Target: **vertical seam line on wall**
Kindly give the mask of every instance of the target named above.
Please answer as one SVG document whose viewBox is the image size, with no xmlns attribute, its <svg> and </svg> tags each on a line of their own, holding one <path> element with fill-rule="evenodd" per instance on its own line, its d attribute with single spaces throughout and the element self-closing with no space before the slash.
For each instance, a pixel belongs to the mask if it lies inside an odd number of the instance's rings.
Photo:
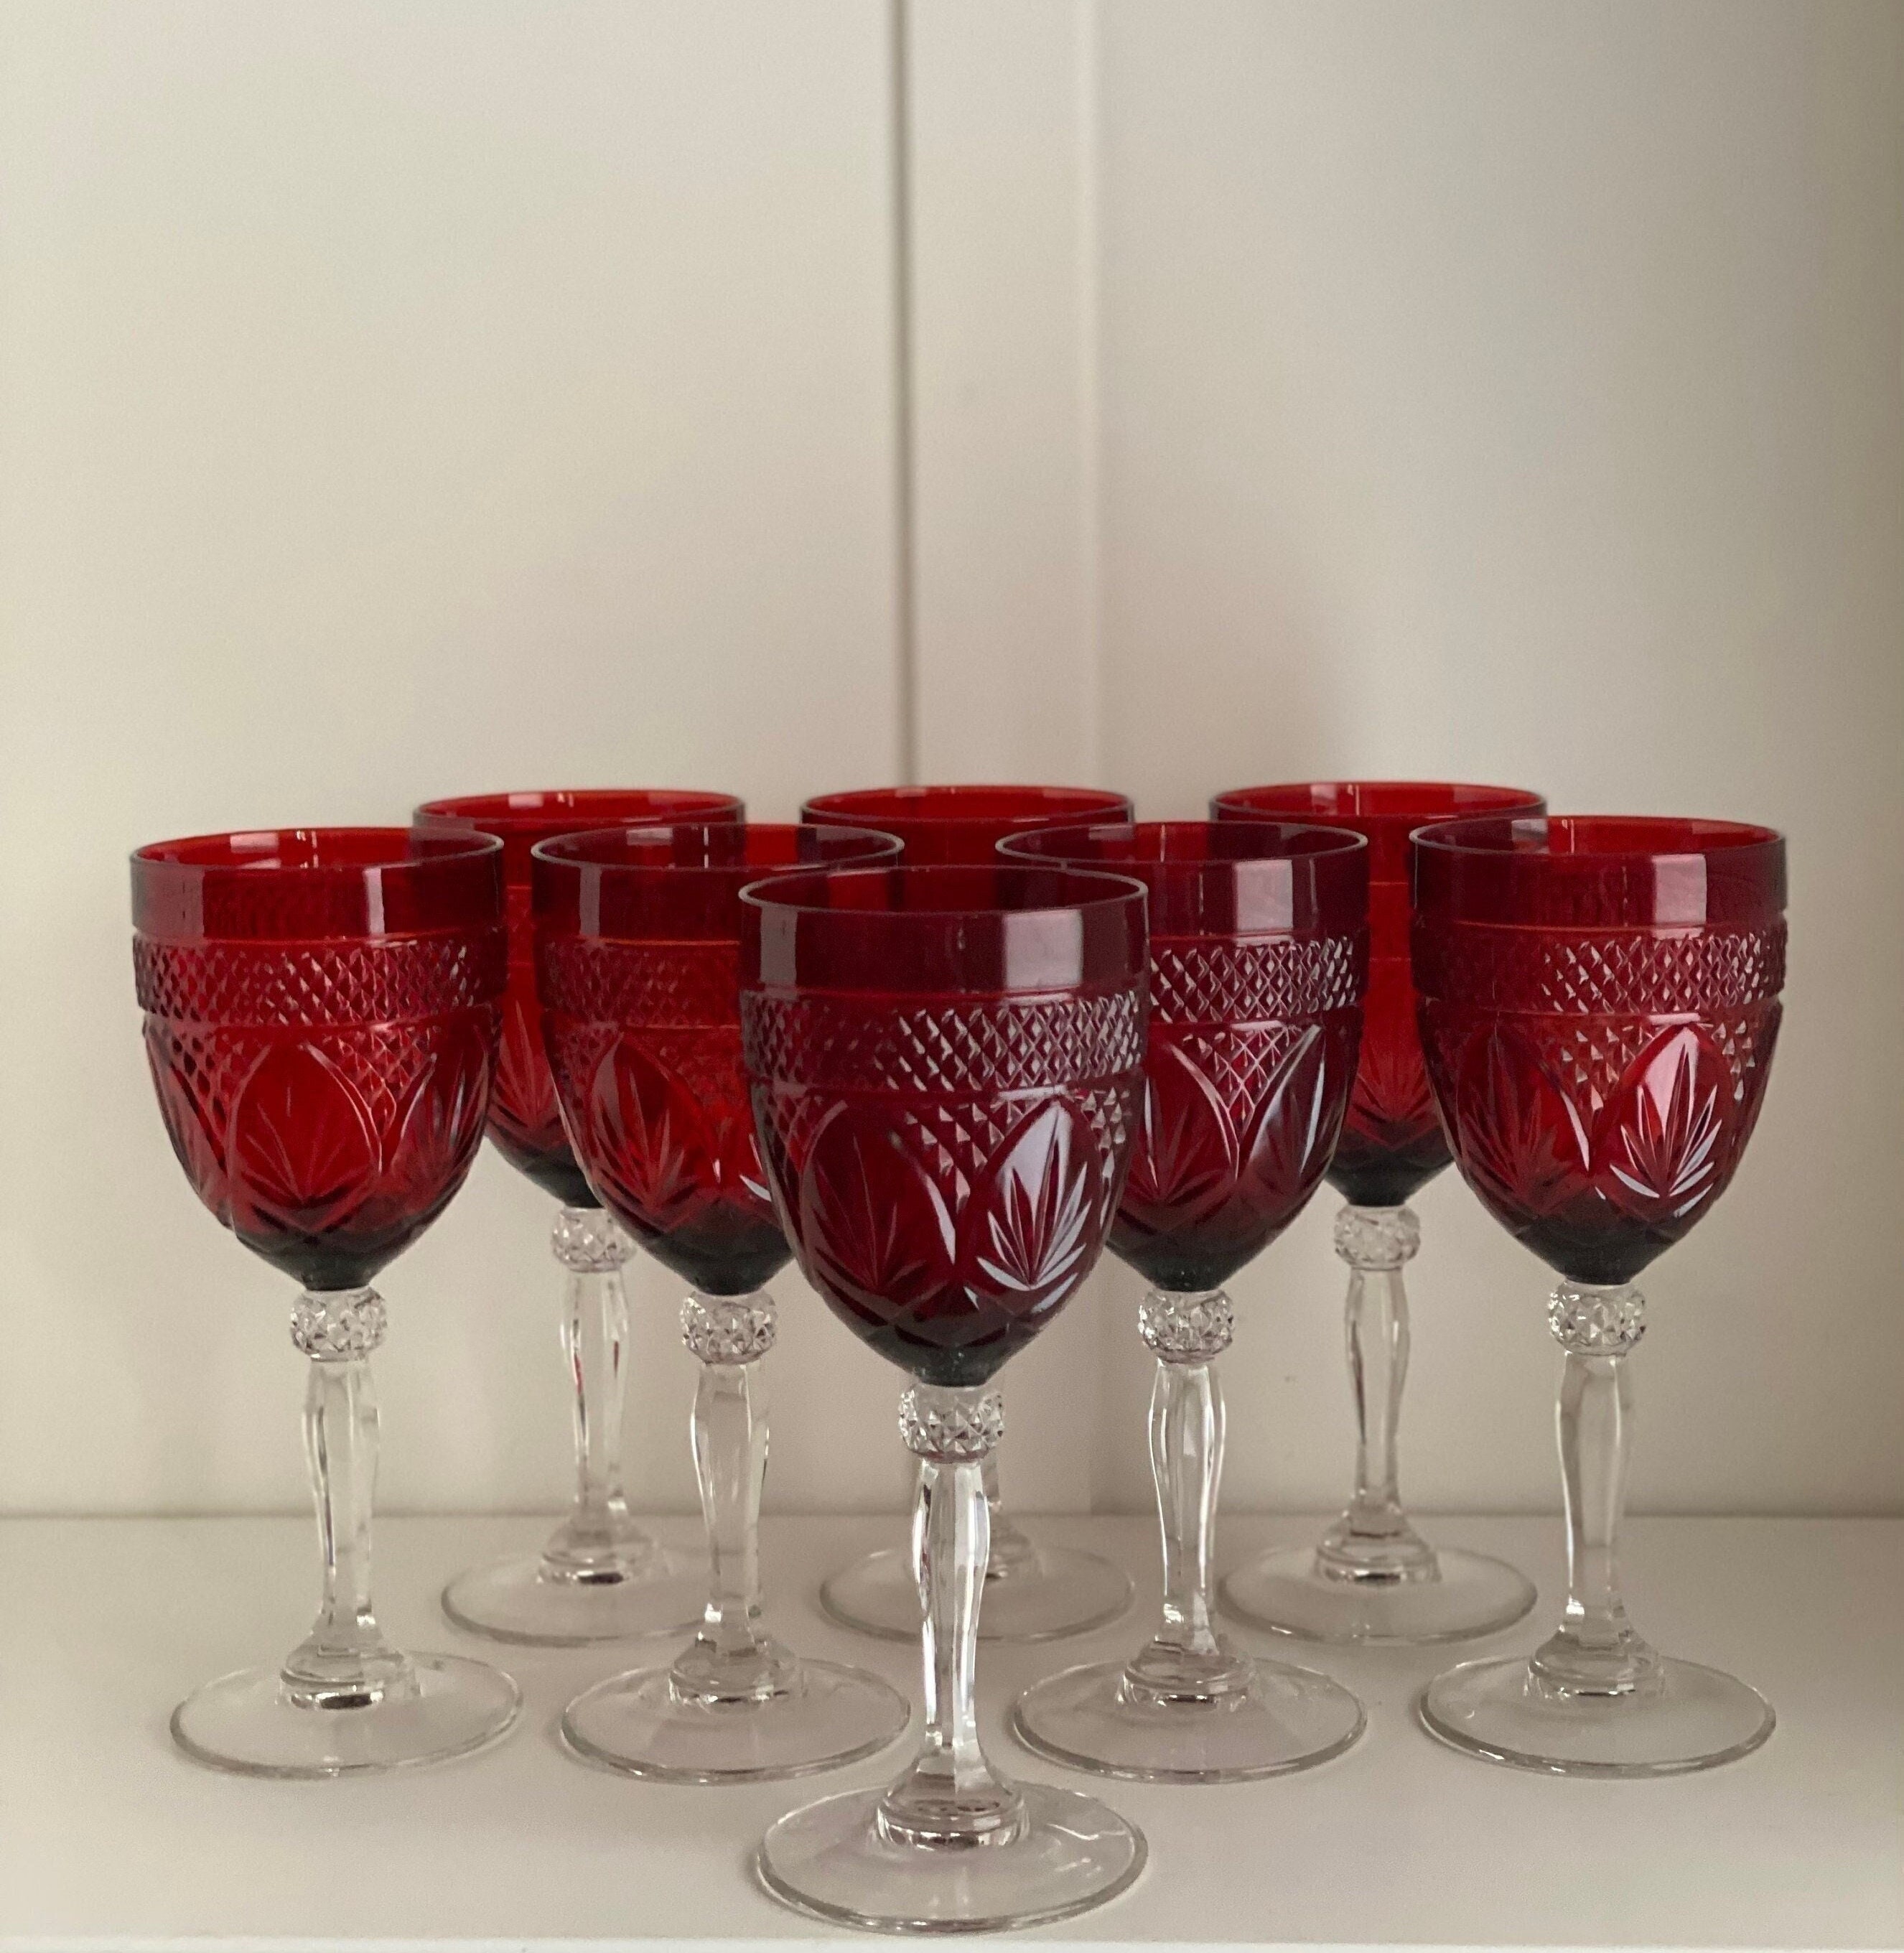
<svg viewBox="0 0 1904 1953">
<path fill-rule="evenodd" d="M 1104 614 L 1101 567 L 1102 516 L 1100 470 L 1101 418 L 1099 279 L 1100 208 L 1098 169 L 1098 0 L 1076 0 L 1077 174 L 1076 187 L 1079 495 L 1080 602 L 1086 668 L 1081 707 L 1088 779 L 1103 785 Z"/>
<path fill-rule="evenodd" d="M 1073 105 L 1077 373 L 1078 598 L 1084 669 L 1079 690 L 1087 779 L 1109 786 L 1103 770 L 1103 616 L 1100 553 L 1102 518 L 1099 466 L 1101 417 L 1098 299 L 1098 47 L 1096 0 L 1074 0 L 1073 14 L 1076 75 Z M 1116 1384 L 1126 1321 L 1122 1307 L 1101 1306 L 1095 1314 L 1091 1453 L 1087 1471 L 1086 1509 L 1094 1514 L 1115 1510 L 1116 1454 L 1129 1434 L 1116 1413 L 1120 1396 Z M 1115 1304 L 1121 1303 L 1121 1284 L 1106 1258 L 1098 1265 L 1098 1287 Z"/>
<path fill-rule="evenodd" d="M 908 0 L 888 0 L 891 66 L 891 234 L 894 338 L 893 365 L 894 430 L 894 639 L 899 769 L 903 784 L 916 783 L 921 746 L 917 650 L 916 546 L 915 513 L 915 413 L 913 329 L 913 287 L 911 212 L 911 131 L 910 108 Z"/>
</svg>

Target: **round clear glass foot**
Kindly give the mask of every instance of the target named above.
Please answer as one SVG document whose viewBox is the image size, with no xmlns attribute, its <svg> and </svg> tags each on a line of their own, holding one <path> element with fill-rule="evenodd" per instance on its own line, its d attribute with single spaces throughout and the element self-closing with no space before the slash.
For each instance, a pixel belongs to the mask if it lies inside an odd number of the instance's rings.
<svg viewBox="0 0 1904 1953">
<path fill-rule="evenodd" d="M 1273 1632 L 1332 1643 L 1425 1644 L 1477 1638 L 1508 1626 L 1530 1613 L 1536 1597 L 1533 1585 L 1514 1566 L 1497 1559 L 1444 1547 L 1434 1551 L 1426 1578 L 1353 1578 L 1326 1570 L 1314 1547 L 1279 1549 L 1235 1570 L 1219 1584 L 1223 1610 L 1238 1621 Z"/>
<path fill-rule="evenodd" d="M 704 1606 L 706 1574 L 700 1567 L 686 1572 L 675 1556 L 651 1546 L 644 1554 L 573 1576 L 554 1574 L 545 1555 L 524 1554 L 467 1570 L 448 1585 L 441 1597 L 444 1613 L 453 1624 L 468 1632 L 520 1645 L 576 1646 L 685 1632 L 700 1621 Z"/>
<path fill-rule="evenodd" d="M 675 1782 L 710 1783 L 791 1778 L 837 1767 L 871 1755 L 900 1736 L 910 1718 L 907 1701 L 884 1682 L 859 1669 L 821 1661 L 802 1660 L 792 1666 L 785 1685 L 764 1699 L 711 1700 L 681 1690 L 667 1666 L 629 1671 L 578 1695 L 564 1713 L 561 1732 L 572 1749 L 589 1761 L 631 1775 Z"/>
<path fill-rule="evenodd" d="M 1753 1689 L 1718 1670 L 1683 1660 L 1661 1658 L 1641 1685 L 1625 1694 L 1589 1694 L 1558 1689 L 1538 1678 L 1526 1657 L 1463 1663 L 1436 1678 L 1422 1694 L 1419 1712 L 1428 1732 L 1450 1745 L 1492 1762 L 1558 1774 L 1621 1777 L 1677 1774 L 1711 1767 L 1746 1755 L 1765 1742 L 1774 1726 L 1774 1711 Z"/>
<path fill-rule="evenodd" d="M 1132 1603 L 1132 1585 L 1123 1570 L 1098 1555 L 1063 1547 L 1033 1545 L 1029 1559 L 985 1580 L 977 1632 L 981 1641 L 1033 1642 L 1085 1633 L 1118 1619 Z M 891 1548 L 869 1554 L 827 1578 L 819 1590 L 821 1610 L 841 1625 L 889 1638 L 916 1641 L 922 1627 L 919 1582 L 906 1553 Z"/>
<path fill-rule="evenodd" d="M 475 1750 L 502 1736 L 514 1723 L 520 1707 L 520 1694 L 511 1677 L 486 1663 L 460 1657 L 425 1654 L 406 1658 L 402 1676 L 372 1702 L 342 1697 L 335 1705 L 296 1700 L 277 1669 L 241 1669 L 208 1684 L 179 1704 L 171 1719 L 171 1733 L 181 1749 L 197 1762 L 223 1770 L 272 1778 L 328 1778 L 439 1761 Z"/>
<path fill-rule="evenodd" d="M 1203 1697 L 1173 1696 L 1132 1683 L 1131 1665 L 1105 1662 L 1063 1670 L 1026 1690 L 1013 1707 L 1013 1732 L 1028 1748 L 1057 1763 L 1115 1777 L 1170 1782 L 1242 1782 L 1283 1774 L 1323 1762 L 1351 1747 L 1365 1726 L 1362 1707 L 1354 1697 L 1325 1676 L 1298 1667 L 1231 1655 L 1224 1688 Z"/>
<path fill-rule="evenodd" d="M 758 1873 L 768 1892 L 796 1910 L 826 1921 L 889 1932 L 947 1933 L 1029 1926 L 1070 1917 L 1103 1903 L 1131 1886 L 1143 1867 L 1147 1849 L 1141 1832 L 1092 1797 L 1045 1785 L 1019 1783 L 1022 1820 L 981 1841 L 936 1845 L 892 1835 L 878 1820 L 884 1792 L 875 1789 L 832 1797 L 790 1814 L 769 1828 L 758 1851 Z"/>
</svg>

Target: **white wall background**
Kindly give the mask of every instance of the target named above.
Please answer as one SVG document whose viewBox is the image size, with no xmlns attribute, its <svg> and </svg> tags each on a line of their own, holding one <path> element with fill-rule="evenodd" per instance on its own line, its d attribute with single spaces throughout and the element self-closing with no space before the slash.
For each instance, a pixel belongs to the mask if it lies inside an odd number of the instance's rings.
<svg viewBox="0 0 1904 1953">
<path fill-rule="evenodd" d="M 127 964 L 124 854 L 161 834 L 282 821 L 398 820 L 423 795 L 512 785 L 664 782 L 734 786 L 774 817 L 810 788 L 897 776 L 1101 779 L 1167 815 L 1251 778 L 1376 772 L 1526 780 L 1563 808 L 1703 811 L 1774 821 L 1792 835 L 1793 958 L 1787 1028 L 1766 1115 L 1728 1202 L 1652 1274 L 1633 1503 L 1671 1511 L 1904 1509 L 1904 14 L 1892 5 L 1530 0 L 1025 5 L 1019 0 L 447 6 L 0 0 L 0 1508 L 18 1511 L 290 1508 L 304 1497 L 285 1290 L 198 1211 L 166 1147 L 143 1071 Z M 543 1197 L 487 1154 L 459 1202 L 386 1276 L 384 1504 L 393 1509 L 552 1506 L 565 1491 L 566 1428 Z M 1405 1480 L 1423 1506 L 1540 1509 L 1555 1503 L 1543 1274 L 1445 1174 L 1424 1193 Z M 1342 1492 L 1348 1444 L 1328 1193 L 1236 1284 L 1228 1496 L 1237 1505 L 1321 1507 Z M 1133 1277 L 1110 1268 L 1006 1378 L 1015 1503 L 1136 1509 L 1147 1500 Z M 769 1500 L 785 1509 L 899 1505 L 894 1371 L 857 1347 L 788 1274 Z M 692 1503 L 672 1283 L 640 1267 L 631 1481 L 648 1504 Z"/>
</svg>

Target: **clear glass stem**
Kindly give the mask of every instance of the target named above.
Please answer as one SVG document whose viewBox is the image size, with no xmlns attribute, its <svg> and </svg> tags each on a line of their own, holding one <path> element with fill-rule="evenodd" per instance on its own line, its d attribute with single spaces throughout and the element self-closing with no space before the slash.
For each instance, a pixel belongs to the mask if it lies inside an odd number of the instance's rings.
<svg viewBox="0 0 1904 1953">
<path fill-rule="evenodd" d="M 603 1209 L 563 1207 L 552 1230 L 551 1250 L 565 1271 L 562 1337 L 572 1382 L 577 1486 L 572 1510 L 543 1548 L 543 1572 L 549 1578 L 584 1584 L 609 1584 L 628 1577 L 632 1563 L 646 1556 L 650 1544 L 629 1516 L 620 1479 L 625 1389 L 622 1368 L 629 1316 L 620 1269 L 632 1252 L 629 1243 Z"/>
<path fill-rule="evenodd" d="M 1354 1490 L 1350 1504 L 1326 1534 L 1317 1552 L 1319 1571 L 1336 1578 L 1386 1583 L 1434 1578 L 1438 1571 L 1433 1550 L 1414 1529 L 1403 1509 L 1398 1490 L 1398 1430 L 1411 1343 L 1404 1268 L 1419 1249 L 1419 1221 L 1407 1207 L 1380 1208 L 1347 1205 L 1339 1213 L 1335 1229 L 1336 1250 L 1351 1270 L 1345 1312 L 1345 1343 L 1358 1433 Z"/>
<path fill-rule="evenodd" d="M 311 1632 L 287 1658 L 280 1673 L 286 1694 L 300 1707 L 334 1709 L 355 1707 L 415 1694 L 418 1685 L 411 1662 L 387 1641 L 375 1620 L 371 1599 L 371 1528 L 377 1456 L 378 1417 L 368 1356 L 384 1338 L 386 1313 L 380 1298 L 368 1288 L 303 1293 L 293 1309 L 293 1342 L 310 1361 L 302 1428 L 318 1522 L 323 1571 L 321 1607 Z"/>
<path fill-rule="evenodd" d="M 1188 1294 L 1153 1291 L 1140 1306 L 1140 1331 L 1158 1359 L 1148 1415 L 1149 1448 L 1161 1528 L 1163 1591 L 1160 1626 L 1125 1669 L 1125 1691 L 1151 1702 L 1210 1702 L 1248 1688 L 1251 1666 L 1229 1648 L 1213 1626 L 1210 1566 L 1225 1435 L 1225 1409 L 1213 1361 L 1232 1340 L 1232 1306 L 1221 1290 Z"/>
<path fill-rule="evenodd" d="M 769 1446 L 769 1428 L 758 1362 L 775 1341 L 777 1311 L 770 1296 L 760 1291 L 735 1298 L 691 1295 L 682 1306 L 682 1339 L 702 1364 L 691 1427 L 693 1450 L 709 1549 L 711 1586 L 702 1625 L 670 1669 L 676 1695 L 711 1704 L 763 1701 L 791 1690 L 798 1678 L 796 1657 L 760 1627 L 759 1522 Z"/>
<path fill-rule="evenodd" d="M 1035 1570 L 1037 1553 L 1031 1541 L 1004 1509 L 997 1456 L 992 1453 L 982 1459 L 980 1468 L 988 1509 L 990 1539 L 985 1572 L 987 1581 L 996 1581 Z M 923 1478 L 928 1467 L 922 1462 L 915 1491 L 915 1501 L 922 1496 Z M 916 1578 L 919 1570 L 915 1557 L 914 1569 Z"/>
<path fill-rule="evenodd" d="M 1533 1675 L 1545 1686 L 1567 1694 L 1627 1695 L 1642 1691 L 1658 1676 L 1659 1657 L 1630 1625 L 1620 1591 L 1617 1538 L 1624 1506 L 1632 1415 L 1632 1397 L 1626 1358 L 1643 1334 L 1643 1297 L 1632 1287 L 1588 1287 L 1562 1284 L 1552 1293 L 1549 1324 L 1566 1354 L 1556 1413 L 1567 1524 L 1569 1591 L 1562 1623 L 1532 1657 Z"/>
<path fill-rule="evenodd" d="M 1002 1406 L 997 1395 L 978 1388 L 947 1389 L 921 1384 L 905 1393 L 900 1408 L 901 1434 L 922 1462 L 913 1522 L 913 1553 L 921 1582 L 925 1732 L 919 1751 L 907 1773 L 881 1799 L 876 1819 L 882 1833 L 895 1842 L 915 1846 L 956 1848 L 1006 1842 L 1021 1835 L 1026 1821 L 1022 1798 L 992 1771 L 979 1744 L 975 1708 L 975 1662 L 979 1617 L 988 1555 L 989 1513 L 981 1465 L 1002 1432 Z"/>
</svg>

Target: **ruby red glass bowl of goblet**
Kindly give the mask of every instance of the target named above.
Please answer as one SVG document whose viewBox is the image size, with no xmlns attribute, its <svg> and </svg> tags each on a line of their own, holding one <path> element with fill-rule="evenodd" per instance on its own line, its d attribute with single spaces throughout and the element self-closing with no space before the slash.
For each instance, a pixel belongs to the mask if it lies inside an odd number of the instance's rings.
<svg viewBox="0 0 1904 1953">
<path fill-rule="evenodd" d="M 1038 832 L 1003 844 L 1003 856 L 1127 873 L 1144 884 L 1150 901 L 1150 1030 L 1132 1163 L 1110 1237 L 1112 1250 L 1152 1284 L 1138 1309 L 1138 1328 L 1156 1364 L 1148 1431 L 1163 1538 L 1163 1600 L 1155 1631 L 1129 1660 L 1091 1663 L 1044 1678 L 1019 1698 L 1012 1726 L 1029 1748 L 1057 1761 L 1110 1775 L 1177 1782 L 1241 1781 L 1296 1770 L 1340 1753 L 1360 1734 L 1364 1714 L 1354 1697 L 1323 1675 L 1251 1656 L 1217 1629 L 1209 1578 L 1226 1415 L 1215 1365 L 1232 1337 L 1233 1309 L 1224 1285 L 1276 1238 L 1308 1202 L 1331 1160 L 1354 1077 L 1367 969 L 1367 843 L 1342 829 L 1256 822 L 1099 824 Z"/>
<path fill-rule="evenodd" d="M 1613 817 L 1477 820 L 1424 829 L 1415 836 L 1414 968 L 1426 1067 L 1459 1171 L 1489 1212 L 1556 1272 L 1549 1326 L 1565 1353 L 1558 1420 L 1567 1530 L 1569 1594 L 1561 1625 L 1531 1656 L 1465 1663 L 1434 1680 L 1421 1700 L 1426 1726 L 1445 1741 L 1491 1760 L 1564 1774 L 1658 1775 L 1702 1768 L 1747 1754 L 1770 1734 L 1773 1711 L 1752 1688 L 1718 1670 L 1658 1654 L 1632 1627 L 1620 1586 L 1616 1547 L 1633 1415 L 1627 1358 L 1643 1333 L 1645 1303 L 1635 1279 L 1709 1212 L 1733 1177 L 1759 1114 L 1780 1020 L 1786 943 L 1784 842 L 1771 829 L 1718 821 Z"/>
<path fill-rule="evenodd" d="M 922 1467 L 914 1521 L 927 1729 L 915 1763 L 888 1788 L 836 1796 L 781 1818 L 763 1840 L 759 1867 L 771 1892 L 822 1919 L 895 1930 L 949 1931 L 1031 1924 L 1080 1912 L 1124 1889 L 1143 1864 L 1141 1835 L 1102 1804 L 1076 1792 L 1001 1777 L 978 1737 L 973 1681 L 990 1523 L 981 1466 L 1004 1428 L 994 1376 L 1074 1296 L 1101 1252 L 1127 1170 L 1142 1057 L 1145 958 L 1141 887 L 1118 878 L 1003 864 L 994 867 L 866 869 L 781 877 L 748 890 L 741 966 L 744 1050 L 768 1187 L 802 1270 L 845 1328 L 913 1379 L 901 1401 L 901 1435 Z"/>
<path fill-rule="evenodd" d="M 481 1141 L 495 1060 L 506 964 L 499 845 L 487 837 L 418 837 L 399 829 L 311 829 L 212 835 L 152 845 L 132 857 L 135 978 L 152 1075 L 172 1147 L 201 1202 L 245 1246 L 300 1287 L 290 1325 L 294 1346 L 309 1360 L 305 1426 L 324 1550 L 322 1605 L 309 1636 L 278 1666 L 243 1670 L 204 1685 L 178 1707 L 171 1726 L 178 1744 L 199 1761 L 248 1773 L 287 1777 L 338 1776 L 436 1760 L 479 1747 L 509 1727 L 519 1700 L 507 1676 L 462 1656 L 406 1654 L 385 1639 L 371 1607 L 368 1547 L 378 1420 L 368 1359 L 384 1336 L 386 1309 L 371 1281 L 437 1218 L 463 1182 Z"/>
</svg>

